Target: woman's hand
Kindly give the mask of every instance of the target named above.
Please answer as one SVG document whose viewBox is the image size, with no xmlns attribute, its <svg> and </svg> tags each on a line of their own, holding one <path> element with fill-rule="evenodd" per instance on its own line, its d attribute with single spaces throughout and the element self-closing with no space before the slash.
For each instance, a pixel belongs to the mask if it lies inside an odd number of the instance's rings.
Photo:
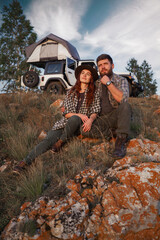
<svg viewBox="0 0 160 240">
<path fill-rule="evenodd" d="M 88 119 L 87 115 L 79 113 L 68 113 L 64 116 L 67 118 L 69 118 L 73 116 L 76 116 L 80 117 L 83 123 L 87 121 L 89 118 Z"/>
<path fill-rule="evenodd" d="M 90 119 L 86 116 L 88 115 L 86 115 L 79 113 L 77 114 L 76 115 L 80 117 L 83 123 L 84 123 Z"/>
<path fill-rule="evenodd" d="M 91 115 L 89 119 L 88 117 L 88 120 L 84 122 L 83 126 L 82 127 L 84 132 L 90 131 L 91 127 L 92 127 L 92 123 L 93 123 L 97 116 L 97 115 L 98 114 L 94 113 L 92 114 Z"/>
<path fill-rule="evenodd" d="M 90 131 L 92 125 L 92 121 L 93 120 L 89 119 L 85 122 L 84 123 L 82 127 L 84 132 Z"/>
</svg>

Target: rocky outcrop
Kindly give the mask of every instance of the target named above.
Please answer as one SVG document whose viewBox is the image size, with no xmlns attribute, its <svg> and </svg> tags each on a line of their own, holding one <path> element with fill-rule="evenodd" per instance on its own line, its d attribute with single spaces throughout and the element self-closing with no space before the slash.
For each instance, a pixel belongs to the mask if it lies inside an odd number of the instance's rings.
<svg viewBox="0 0 160 240">
<path fill-rule="evenodd" d="M 57 99 L 57 100 L 53 102 L 50 106 L 50 108 L 54 107 L 58 108 L 58 109 L 62 107 L 63 103 L 63 100 L 61 99 Z"/>
<path fill-rule="evenodd" d="M 160 95 L 155 94 L 150 97 L 158 100 L 160 100 Z"/>
<path fill-rule="evenodd" d="M 154 114 L 160 114 L 160 106 L 158 109 L 154 111 Z"/>
<path fill-rule="evenodd" d="M 56 239 L 97 240 L 104 240 L 108 239 L 113 240 L 141 240 L 153 240 L 160 239 L 160 144 L 144 139 L 132 139 L 129 144 L 126 158 L 115 161 L 112 167 L 106 170 L 103 175 L 93 169 L 88 168 L 76 175 L 74 179 L 69 180 L 66 187 L 68 188 L 69 192 L 65 197 L 58 200 L 49 199 L 48 197 L 41 197 L 35 203 L 30 202 L 24 203 L 21 208 L 21 214 L 17 217 L 11 220 L 3 232 L 1 238 L 7 240 L 14 240 L 23 239 L 27 240 L 38 239 L 36 240 Z M 34 223 L 35 232 L 31 238 L 30 233 L 21 229 L 28 223 Z M 97 152 L 102 151 L 105 143 L 93 147 L 90 153 L 95 154 Z"/>
</svg>

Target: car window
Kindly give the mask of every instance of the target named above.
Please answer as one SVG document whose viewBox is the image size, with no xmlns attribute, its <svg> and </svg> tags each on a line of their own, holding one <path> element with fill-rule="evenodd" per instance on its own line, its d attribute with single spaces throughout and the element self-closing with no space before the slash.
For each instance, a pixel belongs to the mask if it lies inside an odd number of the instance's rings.
<svg viewBox="0 0 160 240">
<path fill-rule="evenodd" d="M 61 63 L 52 63 L 48 64 L 46 71 L 46 74 L 61 73 Z"/>
<path fill-rule="evenodd" d="M 75 61 L 69 58 L 67 60 L 67 67 L 73 70 L 75 70 Z"/>
</svg>

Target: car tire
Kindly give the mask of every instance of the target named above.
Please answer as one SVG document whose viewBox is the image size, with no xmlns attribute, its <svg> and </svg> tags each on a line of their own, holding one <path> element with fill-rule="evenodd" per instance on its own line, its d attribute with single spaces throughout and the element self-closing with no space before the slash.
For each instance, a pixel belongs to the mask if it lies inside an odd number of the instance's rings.
<svg viewBox="0 0 160 240">
<path fill-rule="evenodd" d="M 32 88 L 36 87 L 39 83 L 39 77 L 37 73 L 33 71 L 28 71 L 24 74 L 23 79 L 23 81 L 24 85 L 30 88 Z"/>
<path fill-rule="evenodd" d="M 47 92 L 59 95 L 64 93 L 64 89 L 61 83 L 57 81 L 53 81 L 49 83 L 47 87 Z"/>
</svg>

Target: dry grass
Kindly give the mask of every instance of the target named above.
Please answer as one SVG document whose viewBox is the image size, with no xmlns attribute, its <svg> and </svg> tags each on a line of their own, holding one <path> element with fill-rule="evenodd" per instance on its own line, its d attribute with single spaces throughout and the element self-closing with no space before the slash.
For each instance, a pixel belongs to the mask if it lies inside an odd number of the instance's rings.
<svg viewBox="0 0 160 240">
<path fill-rule="evenodd" d="M 142 135 L 143 137 L 148 138 L 151 140 L 159 141 L 160 140 L 157 135 L 157 131 L 160 132 L 160 118 L 158 114 L 154 114 L 154 111 L 158 109 L 160 104 L 160 101 L 155 99 L 149 98 L 130 98 L 130 100 L 129 100 L 132 107 L 132 112 L 131 131 L 131 137 L 137 137 L 138 135 Z"/>
<path fill-rule="evenodd" d="M 20 211 L 20 207 L 24 200 L 24 198 L 17 197 L 15 193 L 16 193 L 16 187 L 17 179 L 14 178 L 16 177 L 11 176 L 11 174 L 10 173 L 6 173 L 4 174 L 0 173 L 0 232 L 2 231 L 5 226 L 10 220 L 14 216 L 18 215 Z"/>
<path fill-rule="evenodd" d="M 40 161 L 36 161 L 38 162 L 34 163 L 22 174 L 21 175 L 17 184 L 18 193 L 26 199 L 29 200 L 34 200 L 40 196 L 44 190 L 45 184 L 47 177 L 45 173 L 45 171 L 43 167 L 43 163 Z"/>
</svg>

